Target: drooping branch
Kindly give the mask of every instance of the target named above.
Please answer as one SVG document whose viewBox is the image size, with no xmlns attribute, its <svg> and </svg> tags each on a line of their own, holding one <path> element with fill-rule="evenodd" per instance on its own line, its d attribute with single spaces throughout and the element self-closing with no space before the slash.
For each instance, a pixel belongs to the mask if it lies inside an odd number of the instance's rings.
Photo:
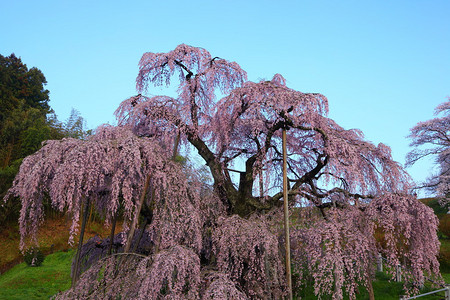
<svg viewBox="0 0 450 300">
<path fill-rule="evenodd" d="M 192 71 L 187 68 L 184 64 L 177 60 L 174 60 L 174 62 L 184 70 L 187 72 L 186 79 L 188 82 L 194 74 Z"/>
<path fill-rule="evenodd" d="M 229 157 L 224 157 L 223 161 L 224 165 L 226 165 L 233 160 L 240 156 L 240 155 L 248 153 L 248 150 L 246 149 L 238 149 L 236 153 L 233 156 Z"/>
<path fill-rule="evenodd" d="M 328 160 L 328 156 L 324 155 L 319 155 L 316 160 L 316 166 L 311 170 L 307 172 L 300 178 L 296 180 L 294 184 L 290 190 L 290 193 L 293 192 L 297 191 L 303 184 L 307 183 L 311 183 L 312 187 L 313 186 L 315 185 L 312 183 L 315 178 L 320 172 L 327 164 Z M 280 192 L 271 197 L 275 200 L 278 200 L 282 198 L 283 194 Z"/>
<path fill-rule="evenodd" d="M 282 122 L 278 122 L 268 129 L 264 143 L 262 148 L 258 141 L 257 145 L 257 149 L 256 153 L 251 156 L 246 160 L 245 165 L 245 173 L 241 174 L 240 182 L 239 187 L 239 192 L 247 198 L 252 196 L 253 185 L 254 179 L 254 166 L 258 159 L 261 159 L 271 146 L 272 138 L 276 131 L 281 129 L 285 126 Z"/>
</svg>

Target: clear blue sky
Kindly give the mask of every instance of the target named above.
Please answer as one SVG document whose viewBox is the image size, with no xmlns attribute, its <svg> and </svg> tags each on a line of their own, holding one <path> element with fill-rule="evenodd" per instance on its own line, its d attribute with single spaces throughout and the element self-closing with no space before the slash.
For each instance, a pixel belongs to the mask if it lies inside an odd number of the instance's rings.
<svg viewBox="0 0 450 300">
<path fill-rule="evenodd" d="M 407 136 L 410 128 L 419 121 L 431 118 L 434 108 L 450 95 L 450 0 L 368 1 L 361 0 L 349 1 L 242 1 L 131 1 L 45 1 L 0 0 L 0 55 L 15 53 L 30 67 L 34 66 L 42 70 L 47 79 L 51 98 L 50 104 L 60 120 L 66 120 L 72 107 L 80 111 L 90 129 L 107 122 L 114 123 L 113 112 L 121 101 L 135 94 L 135 81 L 138 61 L 144 52 L 167 52 L 182 43 L 205 48 L 213 55 L 237 62 L 247 71 L 250 80 L 269 79 L 276 73 L 283 74 L 290 87 L 305 92 L 321 92 L 330 100 L 330 116 L 345 128 L 359 128 L 365 133 L 366 139 L 375 143 L 382 142 L 392 147 L 394 159 L 403 164 L 409 150 Z M 423 163 L 408 169 L 415 180 L 423 180 L 430 173 L 431 163 Z"/>
</svg>

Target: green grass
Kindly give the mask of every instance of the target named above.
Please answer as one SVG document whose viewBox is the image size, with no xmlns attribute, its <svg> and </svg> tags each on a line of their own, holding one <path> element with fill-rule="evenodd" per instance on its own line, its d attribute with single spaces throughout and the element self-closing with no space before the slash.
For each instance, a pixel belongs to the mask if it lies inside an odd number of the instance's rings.
<svg viewBox="0 0 450 300">
<path fill-rule="evenodd" d="M 24 299 L 28 300 L 35 299 L 47 299 L 60 291 L 68 290 L 71 284 L 70 269 L 74 251 L 58 252 L 47 256 L 40 267 L 31 267 L 23 263 L 17 265 L 0 276 L 0 299 Z"/>
<path fill-rule="evenodd" d="M 400 283 L 389 281 L 389 276 L 384 273 L 376 273 L 376 279 L 372 282 L 374 291 L 375 299 L 391 300 L 398 300 L 400 295 L 403 293 L 402 287 L 404 283 Z M 317 299 L 317 296 L 314 295 L 313 286 L 312 288 L 312 281 L 309 286 L 304 287 L 300 292 L 299 297 L 300 295 L 302 300 L 310 300 Z M 356 299 L 360 300 L 365 299 L 363 300 L 370 299 L 367 290 L 363 287 L 359 287 L 358 292 Z M 331 299 L 331 296 L 322 296 L 322 299 Z M 344 299 L 348 299 L 348 296 L 344 295 Z"/>
<path fill-rule="evenodd" d="M 373 282 L 373 286 L 375 299 L 392 300 L 398 300 L 400 295 L 404 295 L 403 287 L 403 283 L 394 282 L 389 280 L 390 276 L 385 273 L 377 272 L 376 278 Z M 300 295 L 302 300 L 313 300 L 317 299 L 313 292 L 313 288 L 311 285 L 305 287 L 300 291 Z M 356 299 L 360 300 L 364 300 L 369 299 L 368 293 L 364 287 L 360 287 Z M 431 295 L 418 298 L 424 300 L 440 299 L 444 297 L 444 292 Z M 419 293 L 426 293 L 441 288 L 432 288 L 427 283 L 423 290 Z M 331 299 L 331 296 L 324 296 L 320 299 Z M 344 295 L 344 300 L 349 298 Z M 446 275 L 450 277 L 450 274 L 442 274 Z"/>
<path fill-rule="evenodd" d="M 67 290 L 71 285 L 70 270 L 71 264 L 75 251 L 71 250 L 67 252 L 58 252 L 47 256 L 41 267 L 30 267 L 23 263 L 19 264 L 0 276 L 0 299 L 47 299 L 60 291 Z M 403 294 L 403 283 L 389 281 L 389 276 L 384 273 L 376 273 L 376 279 L 373 284 L 375 299 L 392 300 L 399 300 L 399 295 Z M 304 286 L 300 292 L 303 299 L 310 300 L 317 299 L 313 292 L 312 283 L 310 283 L 306 286 Z M 368 299 L 368 294 L 364 287 L 360 287 L 357 299 Z M 421 297 L 422 300 L 439 299 L 437 294 L 429 296 Z M 427 285 L 421 293 L 429 292 L 438 288 L 432 288 Z M 444 278 L 448 283 L 450 278 L 450 273 L 443 273 Z M 332 299 L 326 296 L 321 299 Z M 443 291 L 438 296 L 443 296 Z"/>
</svg>

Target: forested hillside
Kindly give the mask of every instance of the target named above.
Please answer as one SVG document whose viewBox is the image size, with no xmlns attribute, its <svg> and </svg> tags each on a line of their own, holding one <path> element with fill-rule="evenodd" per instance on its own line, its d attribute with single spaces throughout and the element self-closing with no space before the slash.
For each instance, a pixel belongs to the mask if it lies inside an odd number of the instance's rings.
<svg viewBox="0 0 450 300">
<path fill-rule="evenodd" d="M 33 153 L 39 149 L 43 141 L 51 139 L 60 139 L 66 136 L 81 138 L 86 134 L 83 119 L 77 111 L 73 109 L 70 118 L 65 122 L 60 122 L 49 105 L 50 99 L 50 91 L 46 89 L 47 80 L 41 70 L 35 67 L 29 68 L 21 59 L 14 54 L 4 56 L 0 54 L 0 198 L 3 198 L 17 173 L 23 158 Z M 17 221 L 20 201 L 9 201 L 0 207 L 0 223 Z"/>
</svg>

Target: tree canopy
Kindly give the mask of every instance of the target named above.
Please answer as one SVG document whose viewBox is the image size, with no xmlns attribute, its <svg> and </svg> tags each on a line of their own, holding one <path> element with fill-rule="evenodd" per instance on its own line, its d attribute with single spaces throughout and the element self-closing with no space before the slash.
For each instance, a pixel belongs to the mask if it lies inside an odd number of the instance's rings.
<svg viewBox="0 0 450 300">
<path fill-rule="evenodd" d="M 450 194 L 450 98 L 445 102 L 436 107 L 435 112 L 436 117 L 428 121 L 420 122 L 412 128 L 409 137 L 412 141 L 410 145 L 413 149 L 407 156 L 407 165 L 412 165 L 421 159 L 428 157 L 434 157 L 439 170 L 434 174 L 429 177 L 422 187 L 437 193 L 440 197 L 448 198 Z"/>
<path fill-rule="evenodd" d="M 237 298 L 278 299 L 286 293 L 280 232 L 282 151 L 281 146 L 282 130 L 287 130 L 288 174 L 290 185 L 288 195 L 293 222 L 291 233 L 294 254 L 292 261 L 300 277 L 299 286 L 307 279 L 313 280 L 316 295 L 332 295 L 333 299 L 341 299 L 345 293 L 352 300 L 360 283 L 370 289 L 373 263 L 381 252 L 390 265 L 404 264 L 405 289 L 415 291 L 426 275 L 439 278 L 437 220 L 432 211 L 410 194 L 411 180 L 399 164 L 392 159 L 390 148 L 384 144 L 375 145 L 365 140 L 360 130 L 346 130 L 328 117 L 328 99 L 319 93 L 304 93 L 287 87 L 285 79 L 277 73 L 271 80 L 256 82 L 247 81 L 245 72 L 237 63 L 213 56 L 204 49 L 181 44 L 169 53 L 145 53 L 140 61 L 137 82 L 138 94 L 122 102 L 116 112 L 118 128 L 104 127 L 86 141 L 64 140 L 60 142 L 49 141 L 46 146 L 25 160 L 10 192 L 22 199 L 23 206 L 20 220 L 22 237 L 35 232 L 42 217 L 39 200 L 47 191 L 56 207 L 70 211 L 73 217 L 73 232 L 77 228 L 81 204 L 92 198 L 97 208 L 111 218 L 121 205 L 125 209 L 128 222 L 140 214 L 138 198 L 144 194 L 144 204 L 153 216 L 147 229 L 152 246 L 145 260 L 138 256 L 132 258 L 139 269 L 123 269 L 121 274 L 110 272 L 108 277 L 92 283 L 93 276 L 120 263 L 114 256 L 102 259 L 82 276 L 77 286 L 60 297 L 86 297 L 93 289 L 109 287 L 119 294 L 140 297 L 182 299 L 187 297 L 208 299 L 214 295 L 232 295 Z M 198 177 L 191 177 L 171 158 L 181 144 L 186 152 L 195 149 L 206 164 L 213 179 L 213 193 L 201 193 L 205 186 Z M 151 85 L 170 85 L 174 76 L 177 80 L 178 97 L 148 95 Z M 159 182 L 146 191 L 145 178 Z M 123 282 L 140 283 L 127 285 Z"/>
<path fill-rule="evenodd" d="M 49 101 L 49 91 L 44 88 L 46 80 L 43 74 L 39 69 L 35 68 L 28 69 L 26 65 L 22 63 L 21 59 L 12 54 L 7 57 L 0 55 L 0 163 L 0 167 L 4 168 L 8 166 L 12 161 L 30 154 L 37 150 L 41 141 L 48 139 L 56 138 L 56 136 L 50 134 L 46 121 L 46 114 L 50 112 Z M 21 146 L 23 141 L 24 147 Z"/>
<path fill-rule="evenodd" d="M 389 147 L 382 144 L 376 146 L 364 140 L 361 132 L 357 130 L 345 130 L 328 117 L 328 102 L 325 96 L 317 93 L 304 93 L 287 88 L 283 77 L 277 73 L 271 81 L 245 82 L 246 74 L 236 63 L 213 57 L 204 49 L 181 45 L 169 53 L 145 53 L 140 62 L 140 70 L 137 80 L 137 89 L 141 94 L 124 101 L 116 112 L 121 125 L 130 125 L 139 130 L 146 129 L 151 136 L 155 134 L 174 139 L 179 131 L 184 139 L 195 147 L 210 169 L 216 190 L 231 212 L 244 216 L 256 210 L 270 209 L 281 197 L 280 189 L 281 157 L 281 132 L 283 128 L 289 128 L 288 149 L 289 180 L 292 184 L 289 193 L 313 198 L 318 207 L 335 195 L 347 194 L 358 200 L 387 191 L 404 191 L 407 187 L 409 178 L 397 162 L 393 162 Z M 170 84 L 171 77 L 176 75 L 179 80 L 179 97 L 175 99 L 164 96 L 149 97 L 142 95 L 150 85 Z M 276 193 L 255 196 L 255 179 L 262 174 L 266 181 L 265 191 Z M 230 170 L 239 159 L 245 167 L 239 174 L 239 183 L 233 183 Z M 216 102 L 215 96 L 216 88 L 228 95 Z M 337 186 L 331 189 L 326 188 L 332 184 Z"/>
<path fill-rule="evenodd" d="M 49 112 L 50 108 L 48 104 L 49 100 L 49 91 L 44 88 L 47 82 L 45 77 L 41 71 L 34 67 L 30 69 L 27 68 L 26 64 L 22 63 L 21 59 L 15 56 L 15 54 L 12 54 L 7 57 L 0 55 L 0 96 L 2 101 L 0 103 L 0 121 L 3 121 L 6 116 L 6 113 L 18 107 L 21 100 L 25 100 L 25 104 L 26 106 L 38 109 L 44 112 Z"/>
</svg>

